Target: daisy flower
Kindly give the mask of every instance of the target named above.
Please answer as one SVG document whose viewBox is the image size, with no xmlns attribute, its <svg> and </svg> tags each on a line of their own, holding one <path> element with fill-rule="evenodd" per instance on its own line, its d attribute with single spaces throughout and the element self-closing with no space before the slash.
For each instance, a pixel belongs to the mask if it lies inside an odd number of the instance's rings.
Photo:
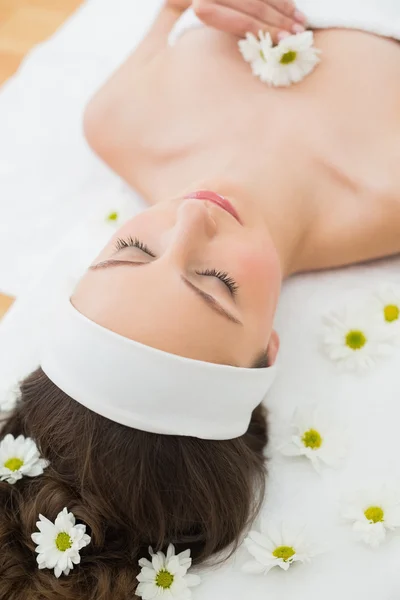
<svg viewBox="0 0 400 600">
<path fill-rule="evenodd" d="M 265 77 L 268 72 L 269 68 L 270 55 L 273 44 L 272 39 L 269 33 L 264 33 L 260 30 L 258 39 L 251 33 L 246 33 L 246 38 L 238 42 L 240 52 L 246 62 L 250 63 L 253 74 L 261 78 Z"/>
<path fill-rule="evenodd" d="M 0 391 L 0 412 L 9 412 L 13 410 L 16 406 L 18 402 L 19 398 L 20 392 L 19 386 L 15 384 L 15 385 Z"/>
<path fill-rule="evenodd" d="M 40 457 L 39 451 L 34 441 L 21 435 L 15 439 L 13 435 L 8 433 L 0 443 L 0 480 L 5 481 L 13 485 L 24 476 L 33 477 L 41 475 L 50 462 Z"/>
<path fill-rule="evenodd" d="M 309 31 L 285 37 L 274 48 L 269 34 L 264 34 L 260 30 L 258 39 L 251 33 L 246 33 L 246 38 L 238 42 L 240 51 L 245 61 L 251 64 L 253 74 L 259 77 L 263 82 L 275 87 L 287 86 L 300 81 L 307 75 L 312 72 L 320 60 L 319 56 L 320 50 L 313 47 L 313 33 Z"/>
<path fill-rule="evenodd" d="M 191 566 L 190 549 L 175 555 L 175 547 L 171 543 L 168 547 L 166 556 L 161 550 L 155 554 L 150 546 L 149 551 L 151 561 L 145 558 L 139 559 L 139 564 L 141 571 L 137 578 L 139 584 L 135 594 L 145 600 L 149 600 L 156 597 L 164 597 L 169 599 L 188 600 L 192 597 L 190 587 L 198 585 L 201 581 L 199 576 L 195 575 L 188 575 L 187 572 Z"/>
<path fill-rule="evenodd" d="M 341 512 L 343 518 L 353 523 L 353 530 L 359 540 L 373 547 L 377 547 L 384 541 L 387 531 L 400 527 L 400 488 L 391 487 L 384 485 L 374 490 L 370 489 L 359 490 L 348 499 Z"/>
<path fill-rule="evenodd" d="M 240 51 L 243 57 L 246 62 L 251 63 L 261 58 L 260 53 L 260 41 L 254 34 L 247 32 L 245 39 L 239 40 L 238 45 Z M 263 34 L 261 30 L 259 33 L 260 39 Z M 272 39 L 271 41 L 270 47 L 272 47 Z"/>
<path fill-rule="evenodd" d="M 348 370 L 367 369 L 373 367 L 381 357 L 389 356 L 394 351 L 393 336 L 388 329 L 383 327 L 377 319 L 372 318 L 368 311 L 358 311 L 345 308 L 338 312 L 332 312 L 324 317 L 325 329 L 323 336 L 323 344 L 326 354 L 341 367 Z"/>
<path fill-rule="evenodd" d="M 347 439 L 343 431 L 339 430 L 332 421 L 331 417 L 323 412 L 321 407 L 310 406 L 303 409 L 296 409 L 292 421 L 292 430 L 289 439 L 278 449 L 286 456 L 304 456 L 309 459 L 317 472 L 321 472 L 321 466 L 325 464 L 332 467 L 338 467 L 346 454 L 347 450 Z"/>
<path fill-rule="evenodd" d="M 277 567 L 287 571 L 291 565 L 297 562 L 309 562 L 315 554 L 306 543 L 301 532 L 287 529 L 283 524 L 269 523 L 262 533 L 255 531 L 250 531 L 244 542 L 248 551 L 254 558 L 243 565 L 242 571 L 253 574 L 267 574 L 272 568 Z"/>
<path fill-rule="evenodd" d="M 124 200 L 115 205 L 105 209 L 104 215 L 104 219 L 105 223 L 113 227 L 118 228 L 135 215 L 135 207 L 133 202 Z"/>
<path fill-rule="evenodd" d="M 310 30 L 305 32 L 285 37 L 272 50 L 271 71 L 270 69 L 268 84 L 275 86 L 287 86 L 300 81 L 314 70 L 315 66 L 320 62 L 319 54 L 320 50 L 313 47 L 313 34 Z"/>
<path fill-rule="evenodd" d="M 400 330 L 400 285 L 387 284 L 381 286 L 372 296 L 370 300 L 370 309 L 379 319 L 382 324 L 390 328 L 396 328 L 398 333 Z"/>
<path fill-rule="evenodd" d="M 90 536 L 86 534 L 86 526 L 82 524 L 76 525 L 75 516 L 65 508 L 58 514 L 54 523 L 49 520 L 40 513 L 39 520 L 36 524 L 39 531 L 32 534 L 31 537 L 33 541 L 37 546 L 36 551 L 38 553 L 37 560 L 39 569 L 54 569 L 54 574 L 58 579 L 63 572 L 67 576 L 75 565 L 80 563 L 80 550 L 89 544 L 91 540 Z"/>
</svg>

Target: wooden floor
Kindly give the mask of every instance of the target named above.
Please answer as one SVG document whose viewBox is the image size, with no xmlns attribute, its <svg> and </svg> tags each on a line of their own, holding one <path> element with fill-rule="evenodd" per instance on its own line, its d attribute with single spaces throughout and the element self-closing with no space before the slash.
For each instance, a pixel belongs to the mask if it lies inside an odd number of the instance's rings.
<svg viewBox="0 0 400 600">
<path fill-rule="evenodd" d="M 4 83 L 18 68 L 24 56 L 33 46 L 49 37 L 72 13 L 84 0 L 0 0 L 0 86 Z M 14 299 L 5 296 L 0 293 L 0 319 L 11 305 Z"/>
</svg>

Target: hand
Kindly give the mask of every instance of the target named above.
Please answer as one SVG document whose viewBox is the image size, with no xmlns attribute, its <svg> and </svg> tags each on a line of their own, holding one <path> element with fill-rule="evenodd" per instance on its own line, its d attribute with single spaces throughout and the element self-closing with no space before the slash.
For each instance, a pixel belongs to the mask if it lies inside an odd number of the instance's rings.
<svg viewBox="0 0 400 600">
<path fill-rule="evenodd" d="M 183 11 L 190 8 L 192 4 L 192 0 L 166 0 L 167 7 L 168 6 L 172 8 L 181 11 Z"/>
<path fill-rule="evenodd" d="M 305 30 L 306 17 L 298 11 L 292 0 L 193 0 L 192 7 L 198 17 L 207 25 L 244 38 L 246 33 L 250 32 L 257 36 L 259 31 L 269 32 L 275 42 L 290 34 L 299 33 Z"/>
</svg>

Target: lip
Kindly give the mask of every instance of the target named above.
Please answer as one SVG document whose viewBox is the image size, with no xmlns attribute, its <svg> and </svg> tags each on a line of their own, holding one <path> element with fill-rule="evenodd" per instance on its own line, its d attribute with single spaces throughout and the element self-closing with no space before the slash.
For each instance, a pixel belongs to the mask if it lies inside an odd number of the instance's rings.
<svg viewBox="0 0 400 600">
<path fill-rule="evenodd" d="M 230 202 L 224 197 L 212 191 L 206 190 L 200 190 L 188 194 L 183 197 L 186 199 L 193 199 L 206 200 L 211 202 L 215 204 L 229 213 L 242 225 L 240 218 L 237 212 Z"/>
</svg>

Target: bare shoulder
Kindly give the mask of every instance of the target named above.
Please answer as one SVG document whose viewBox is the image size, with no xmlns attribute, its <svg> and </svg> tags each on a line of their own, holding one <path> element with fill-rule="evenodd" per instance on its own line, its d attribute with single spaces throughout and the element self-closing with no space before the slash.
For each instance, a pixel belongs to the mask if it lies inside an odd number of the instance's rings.
<svg viewBox="0 0 400 600">
<path fill-rule="evenodd" d="M 302 258 L 302 271 L 317 270 L 345 266 L 400 254 L 400 171 L 388 184 L 380 189 L 369 189 L 353 196 L 344 196 L 333 205 L 320 212 L 309 238 L 309 242 Z"/>
<path fill-rule="evenodd" d="M 151 97 L 157 98 L 158 77 L 150 77 L 155 61 L 168 49 L 168 36 L 173 26 L 182 13 L 179 3 L 172 0 L 164 4 L 150 28 L 143 39 L 128 58 L 112 75 L 93 96 L 85 108 L 83 120 L 83 130 L 88 143 L 95 152 L 112 168 L 116 168 L 115 162 L 120 159 L 114 154 L 121 154 L 121 148 L 127 143 L 127 133 L 132 141 L 139 137 L 135 135 L 135 129 L 143 119 L 144 114 L 151 119 L 152 108 Z"/>
</svg>

